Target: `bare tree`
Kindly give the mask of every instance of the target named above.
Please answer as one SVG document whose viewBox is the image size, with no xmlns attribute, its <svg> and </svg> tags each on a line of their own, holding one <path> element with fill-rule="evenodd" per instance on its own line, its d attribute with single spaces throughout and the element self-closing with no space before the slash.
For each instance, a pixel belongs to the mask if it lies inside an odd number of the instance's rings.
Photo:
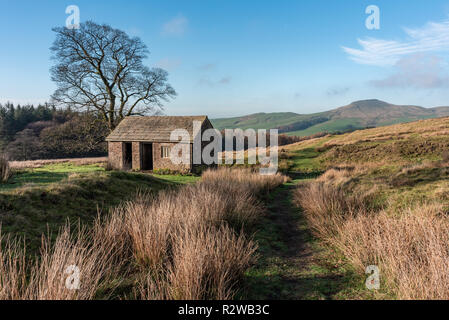
<svg viewBox="0 0 449 320">
<path fill-rule="evenodd" d="M 70 29 L 63 27 L 54 28 L 56 38 L 51 49 L 56 64 L 51 69 L 52 80 L 57 83 L 57 89 L 52 96 L 53 103 L 67 105 L 83 110 L 97 111 L 108 124 L 109 129 L 114 129 L 118 122 L 126 116 L 154 113 L 162 109 L 162 102 L 174 97 L 177 93 L 167 82 L 167 71 L 157 68 L 149 68 L 143 64 L 143 60 L 148 56 L 148 50 L 145 44 L 137 37 L 131 38 L 124 32 L 106 25 L 100 25 L 89 21 L 81 24 L 79 29 Z"/>
</svg>

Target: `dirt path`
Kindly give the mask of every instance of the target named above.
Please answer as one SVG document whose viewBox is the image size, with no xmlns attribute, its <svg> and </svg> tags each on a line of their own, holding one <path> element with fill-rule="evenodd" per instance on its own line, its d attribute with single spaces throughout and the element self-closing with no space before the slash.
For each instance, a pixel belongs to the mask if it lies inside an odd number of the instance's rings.
<svg viewBox="0 0 449 320">
<path fill-rule="evenodd" d="M 247 275 L 247 281 L 245 291 L 245 297 L 252 299 L 326 299 L 345 298 L 346 293 L 354 286 L 351 282 L 354 278 L 351 272 L 347 270 L 342 262 L 335 258 L 329 250 L 312 237 L 300 210 L 292 204 L 292 191 L 297 187 L 296 182 L 283 185 L 270 194 L 267 201 L 267 213 L 258 226 L 255 238 L 259 244 L 259 260 L 257 264 Z"/>
</svg>

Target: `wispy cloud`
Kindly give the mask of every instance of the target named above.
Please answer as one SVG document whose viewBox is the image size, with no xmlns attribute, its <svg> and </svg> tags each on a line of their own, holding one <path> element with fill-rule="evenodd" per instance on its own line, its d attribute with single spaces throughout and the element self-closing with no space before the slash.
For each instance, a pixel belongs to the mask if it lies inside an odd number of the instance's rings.
<svg viewBox="0 0 449 320">
<path fill-rule="evenodd" d="M 327 96 L 337 96 L 346 94 L 350 89 L 349 87 L 335 87 L 327 90 L 327 93 L 326 91 Z"/>
<path fill-rule="evenodd" d="M 449 51 L 449 19 L 442 22 L 430 22 L 420 28 L 403 28 L 406 39 L 401 41 L 395 40 L 390 40 L 374 38 L 358 39 L 361 49 L 342 47 L 344 51 L 348 54 L 351 59 L 360 64 L 378 65 L 380 66 L 393 65 L 404 56 L 417 53 L 432 52 L 444 52 Z"/>
<path fill-rule="evenodd" d="M 221 78 L 218 82 L 220 84 L 228 84 L 230 83 L 232 78 L 229 76 Z"/>
<path fill-rule="evenodd" d="M 168 71 L 172 71 L 174 70 L 182 64 L 180 63 L 182 63 L 180 59 L 164 58 L 155 63 L 155 65 L 156 67 L 164 69 Z"/>
<path fill-rule="evenodd" d="M 189 22 L 187 18 L 182 15 L 180 15 L 170 20 L 163 25 L 162 32 L 163 35 L 172 36 L 178 36 L 183 35 L 186 31 L 188 27 Z"/>
<path fill-rule="evenodd" d="M 216 68 L 217 66 L 217 64 L 215 63 L 209 63 L 201 65 L 198 68 L 198 70 L 203 71 L 210 71 Z"/>
<path fill-rule="evenodd" d="M 404 88 L 410 87 L 420 89 L 426 89 L 445 88 L 449 87 L 449 78 L 445 72 L 446 68 L 446 64 L 444 60 L 434 55 L 430 55 L 421 53 L 417 53 L 400 59 L 395 66 L 395 72 L 391 75 L 384 79 L 371 81 L 370 84 L 376 87 L 383 88 L 391 88 L 395 87 Z"/>
<path fill-rule="evenodd" d="M 208 78 L 201 78 L 198 83 L 200 85 L 204 85 L 208 86 L 213 87 L 217 85 L 226 85 L 230 83 L 232 79 L 230 76 L 226 76 L 226 77 L 221 78 L 218 80 L 212 80 Z"/>
</svg>

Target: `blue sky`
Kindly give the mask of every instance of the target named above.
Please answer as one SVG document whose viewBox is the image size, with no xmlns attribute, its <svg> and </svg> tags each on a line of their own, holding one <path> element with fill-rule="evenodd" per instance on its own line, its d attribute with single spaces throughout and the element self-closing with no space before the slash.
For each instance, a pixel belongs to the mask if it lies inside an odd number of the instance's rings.
<svg viewBox="0 0 449 320">
<path fill-rule="evenodd" d="M 67 15 L 64 11 L 68 5 L 78 5 L 82 22 L 88 20 L 109 24 L 143 40 L 151 51 L 147 65 L 163 67 L 170 72 L 169 80 L 178 93 L 177 98 L 164 106 L 167 115 L 183 115 L 206 114 L 212 117 L 236 116 L 259 112 L 282 112 L 313 113 L 344 105 L 356 100 L 375 98 L 398 104 L 413 104 L 428 107 L 449 104 L 449 1 L 388 0 L 382 1 L 343 0 L 339 1 L 307 0 L 254 1 L 250 0 L 180 0 L 140 1 L 136 0 L 82 1 L 34 1 L 0 0 L 0 102 L 37 103 L 47 101 L 55 88 L 48 71 L 51 65 L 49 48 L 55 38 L 51 27 L 64 26 Z M 364 11 L 369 4 L 380 8 L 380 30 L 368 30 L 364 23 L 368 16 Z"/>
</svg>

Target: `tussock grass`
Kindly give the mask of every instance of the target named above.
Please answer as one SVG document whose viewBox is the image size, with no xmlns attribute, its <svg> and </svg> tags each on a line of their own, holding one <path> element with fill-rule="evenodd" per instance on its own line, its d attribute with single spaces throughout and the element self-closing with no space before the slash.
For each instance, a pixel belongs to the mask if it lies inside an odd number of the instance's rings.
<svg viewBox="0 0 449 320">
<path fill-rule="evenodd" d="M 225 224 L 218 227 L 208 227 L 203 225 L 195 230 L 184 230 L 182 234 L 177 235 L 173 243 L 172 254 L 172 261 L 164 273 L 155 274 L 150 272 L 144 280 L 140 282 L 138 296 L 143 299 L 181 299 L 186 300 L 209 299 L 231 299 L 234 295 L 237 284 L 244 272 L 254 260 L 254 253 L 258 247 L 242 233 L 237 234 Z"/>
<path fill-rule="evenodd" d="M 26 256 L 24 246 L 17 241 L 2 237 L 2 248 L 0 252 L 0 286 L 0 299 L 5 300 L 9 299 L 16 300 L 80 300 L 93 299 L 99 289 L 113 273 L 112 271 L 116 266 L 110 264 L 114 255 L 114 246 L 99 240 L 98 236 L 84 228 L 80 229 L 74 234 L 68 224 L 61 229 L 61 231 L 53 244 L 48 237 L 42 237 L 42 247 L 40 256 L 34 260 Z M 77 277 L 78 272 L 78 280 L 70 281 L 70 275 Z"/>
<path fill-rule="evenodd" d="M 205 183 L 214 184 L 221 187 L 227 184 L 238 184 L 241 189 L 245 189 L 255 194 L 266 192 L 289 180 L 289 178 L 279 173 L 272 175 L 262 175 L 258 174 L 258 171 L 254 171 L 250 169 L 240 169 L 222 168 L 218 170 L 209 170 L 202 174 L 202 182 Z"/>
<path fill-rule="evenodd" d="M 0 300 L 17 300 L 23 298 L 26 286 L 27 266 L 24 249 L 19 240 L 6 237 L 0 232 Z"/>
<path fill-rule="evenodd" d="M 224 299 L 231 298 L 235 290 L 235 285 L 253 260 L 256 246 L 242 231 L 237 233 L 232 227 L 239 229 L 254 222 L 263 212 L 256 196 L 262 192 L 266 192 L 287 180 L 281 175 L 261 176 L 248 170 L 226 169 L 206 171 L 198 184 L 186 186 L 179 190 L 162 191 L 154 199 L 141 194 L 137 200 L 124 205 L 117 214 L 121 215 L 132 242 L 134 258 L 144 270 L 150 270 L 145 278 L 139 284 L 138 296 L 143 299 Z"/>
<path fill-rule="evenodd" d="M 51 242 L 49 237 L 43 237 L 40 257 L 31 260 L 26 257 L 24 249 L 15 241 L 5 238 L 0 253 L 0 299 L 96 299 L 100 292 L 112 291 L 124 279 L 130 275 L 137 280 L 132 283 L 134 298 L 141 299 L 229 299 L 233 297 L 244 272 L 254 262 L 257 245 L 244 232 L 244 227 L 252 223 L 264 212 L 256 196 L 262 192 L 267 192 L 287 180 L 281 175 L 261 176 L 248 170 L 236 170 L 225 169 L 206 172 L 200 182 L 180 188 L 162 191 L 157 195 L 139 192 L 135 199 L 124 203 L 115 209 L 105 218 L 98 217 L 91 229 L 79 226 L 73 233 L 68 224 L 61 229 L 55 241 Z M 78 290 L 67 289 L 67 278 L 75 269 L 67 270 L 71 265 L 80 270 L 80 285 Z"/>
<path fill-rule="evenodd" d="M 449 276 L 447 272 L 449 265 L 449 223 L 446 210 L 441 203 L 420 203 L 392 212 L 389 207 L 381 209 L 373 206 L 375 191 L 363 192 L 361 187 L 349 190 L 346 181 L 354 177 L 354 172 L 333 170 L 326 173 L 315 182 L 305 185 L 299 186 L 294 195 L 295 203 L 303 208 L 305 216 L 315 235 L 340 252 L 363 274 L 367 266 L 372 265 L 379 266 L 383 289 L 397 299 L 449 299 Z M 430 166 L 426 164 L 404 170 L 419 170 Z"/>
<path fill-rule="evenodd" d="M 378 265 L 386 287 L 399 299 L 449 299 L 449 275 L 447 271 L 449 267 L 449 224 L 440 205 L 429 204 L 422 206 L 405 210 L 397 216 L 392 216 L 385 212 L 374 215 L 361 215 L 344 223 L 339 229 L 338 235 L 334 240 L 335 246 L 340 249 L 361 272 L 369 265 Z"/>
</svg>

